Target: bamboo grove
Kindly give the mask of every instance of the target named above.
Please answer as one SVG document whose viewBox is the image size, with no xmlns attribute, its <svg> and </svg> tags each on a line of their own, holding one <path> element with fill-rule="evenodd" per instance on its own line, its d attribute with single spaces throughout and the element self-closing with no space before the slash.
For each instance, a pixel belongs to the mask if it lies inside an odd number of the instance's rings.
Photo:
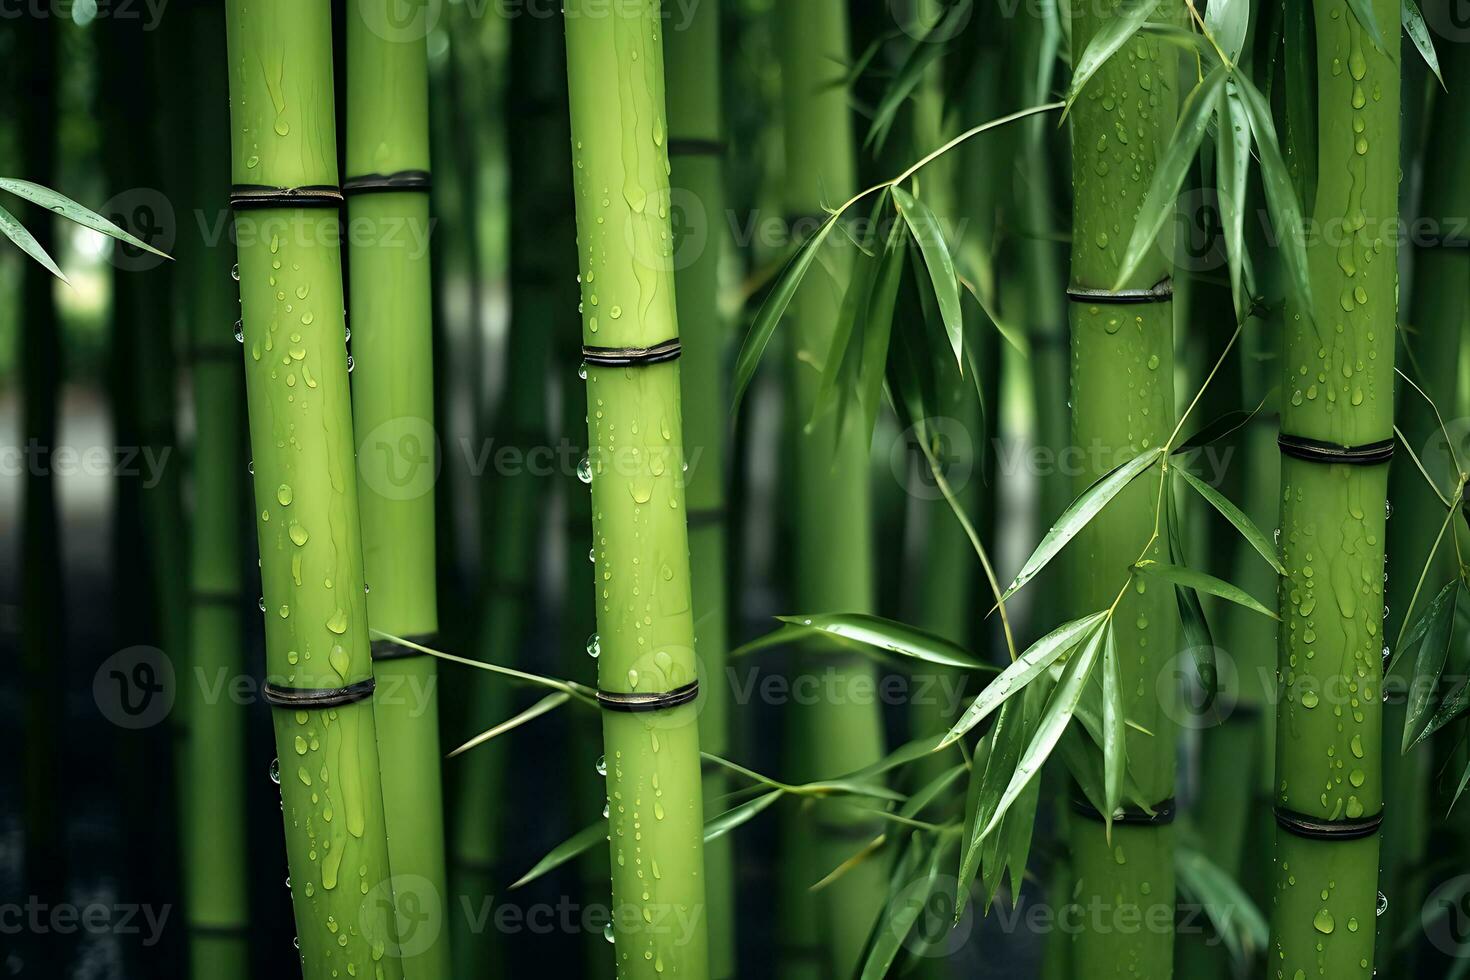
<svg viewBox="0 0 1470 980">
<path fill-rule="evenodd" d="M 439 0 L 80 0 L 0 11 L 0 67 L 12 97 L 0 123 L 0 339 L 0 628 L 13 663 L 0 690 L 17 750 L 0 786 L 0 920 L 6 976 L 463 980 L 545 974 L 627 980 L 783 980 L 1464 977 L 1470 960 L 1470 847 L 1461 802 L 1470 773 L 1470 196 L 1469 33 L 1456 0 L 894 0 L 570 0 L 558 5 Z"/>
</svg>

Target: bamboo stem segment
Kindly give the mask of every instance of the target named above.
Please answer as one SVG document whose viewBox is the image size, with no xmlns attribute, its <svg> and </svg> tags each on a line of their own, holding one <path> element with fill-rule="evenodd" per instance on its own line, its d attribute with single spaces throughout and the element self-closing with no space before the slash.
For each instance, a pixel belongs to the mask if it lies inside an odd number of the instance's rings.
<svg viewBox="0 0 1470 980">
<path fill-rule="evenodd" d="M 395 0 L 357 0 L 347 5 L 347 114 L 345 198 L 349 223 L 348 276 L 353 342 L 352 404 L 365 571 L 372 588 L 367 600 L 372 628 L 397 636 L 433 636 L 438 630 L 434 486 L 439 470 L 434 420 L 431 303 L 427 41 L 418 30 L 384 31 L 375 26 L 390 22 Z M 395 902 L 404 931 L 397 952 L 409 977 L 449 976 L 451 969 L 448 915 L 454 903 L 447 889 L 436 660 L 378 640 L 370 650 L 379 686 L 374 702 Z"/>
<path fill-rule="evenodd" d="M 596 572 L 598 683 L 602 698 L 656 695 L 657 711 L 602 711 L 612 869 L 614 950 L 620 979 L 649 980 L 675 975 L 697 980 L 709 976 L 697 705 L 689 701 L 671 706 L 663 696 L 697 681 L 686 520 L 678 362 L 644 361 L 617 366 L 586 364 L 589 457 L 582 473 L 591 483 Z M 656 0 L 607 6 L 592 0 L 571 0 L 565 10 L 570 107 L 584 346 L 643 350 L 678 335 L 672 262 L 660 6 Z"/>
<path fill-rule="evenodd" d="M 1376 49 L 1347 0 L 1314 0 L 1318 110 L 1316 194 L 1311 219 L 1323 232 L 1308 239 L 1309 274 L 1317 306 L 1312 317 L 1297 309 L 1286 323 L 1282 363 L 1281 561 L 1288 573 L 1280 580 L 1276 775 L 1273 785 L 1278 821 L 1269 960 L 1272 976 L 1370 977 L 1373 971 L 1379 839 L 1375 823 L 1383 809 L 1381 693 L 1384 589 L 1387 453 L 1351 447 L 1392 445 L 1399 143 L 1399 69 L 1394 58 Z M 1380 25 L 1393 25 L 1399 15 L 1395 4 L 1377 0 L 1371 6 Z"/>
<path fill-rule="evenodd" d="M 293 690 L 333 690 L 372 682 L 349 391 L 338 218 L 333 209 L 309 206 L 336 193 L 337 177 L 330 6 L 323 0 L 230 0 L 227 11 L 233 178 L 244 206 L 235 212 L 246 388 L 265 617 L 267 681 Z M 373 705 L 361 700 L 341 707 L 273 707 L 284 826 L 299 948 L 305 980 L 328 980 L 350 975 L 397 980 L 403 976 L 394 917 Z"/>
<path fill-rule="evenodd" d="M 1174 428 L 1172 235 L 1165 233 L 1120 292 L 1113 287 L 1137 213 L 1174 128 L 1180 85 L 1176 51 L 1157 38 L 1140 34 L 1099 70 L 1082 91 L 1071 112 L 1074 196 L 1070 284 L 1072 442 L 1095 461 L 1073 478 L 1079 492 L 1117 463 L 1166 442 Z M 1175 831 L 1171 824 L 1115 824 L 1111 832 L 1094 820 L 1069 821 L 1075 878 L 1072 901 L 1082 912 L 1072 951 L 1074 976 L 1096 978 L 1143 976 L 1163 980 L 1172 976 L 1175 896 L 1173 853 Z M 1121 665 L 1124 715 L 1153 734 L 1126 733 L 1126 756 L 1140 790 L 1150 804 L 1174 797 L 1176 721 L 1169 704 L 1174 692 L 1158 678 L 1173 678 L 1177 614 L 1171 590 L 1141 582 L 1128 586 L 1112 617 Z M 1110 607 L 1121 583 L 1115 576 L 1096 574 L 1099 568 L 1125 569 L 1137 560 L 1156 526 L 1160 533 L 1145 558 L 1168 560 L 1167 522 L 1154 520 L 1159 501 L 1157 484 L 1142 479 L 1122 492 L 1076 540 L 1067 574 L 1079 614 Z M 1093 38 L 1120 14 L 1118 4 L 1073 2 L 1072 45 L 1074 65 Z M 1185 5 L 1168 0 L 1156 15 L 1165 21 L 1182 19 Z M 1142 929 L 1119 928 L 1126 916 L 1137 916 Z"/>
</svg>

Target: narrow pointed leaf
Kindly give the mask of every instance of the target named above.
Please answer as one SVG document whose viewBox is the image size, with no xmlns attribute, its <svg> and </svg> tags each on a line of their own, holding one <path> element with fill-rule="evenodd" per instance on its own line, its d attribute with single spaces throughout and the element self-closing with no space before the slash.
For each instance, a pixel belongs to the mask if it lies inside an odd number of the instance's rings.
<svg viewBox="0 0 1470 980">
<path fill-rule="evenodd" d="M 982 829 L 988 823 L 1027 742 L 1028 734 L 1025 724 L 1025 697 L 1008 699 L 1001 708 L 991 732 L 987 734 L 988 750 L 982 767 L 978 755 L 971 773 L 976 786 L 973 809 L 968 815 L 968 825 L 965 833 L 958 878 L 961 887 L 957 890 L 954 914 L 957 922 L 961 917 L 969 899 L 969 884 L 982 868 Z"/>
<path fill-rule="evenodd" d="M 529 870 L 510 886 L 511 889 L 519 888 L 587 852 L 599 844 L 605 843 L 609 832 L 607 820 L 599 820 L 580 831 L 572 837 L 555 847 Z"/>
<path fill-rule="evenodd" d="M 1104 639 L 1104 628 L 1099 624 L 1072 659 L 1047 703 L 1034 736 L 1021 758 L 994 815 L 981 835 L 986 836 L 994 831 L 1010 805 L 1036 776 L 1071 720 L 1073 711 L 1097 662 Z"/>
<path fill-rule="evenodd" d="M 1425 635 L 1437 616 L 1442 615 L 1442 607 L 1458 593 L 1459 579 L 1455 578 L 1450 581 L 1440 590 L 1414 623 L 1397 643 L 1397 648 L 1392 651 L 1389 663 L 1385 665 L 1385 673 L 1392 669 L 1402 651 L 1414 648 Z"/>
<path fill-rule="evenodd" d="M 1244 237 L 1244 221 L 1250 161 L 1251 133 L 1249 121 L 1234 82 L 1228 79 L 1217 109 L 1216 166 L 1216 194 L 1220 212 L 1237 322 L 1242 319 L 1248 306 L 1248 298 L 1245 288 L 1246 247 Z"/>
<path fill-rule="evenodd" d="M 958 365 L 963 373 L 963 318 L 957 273 L 952 255 L 937 216 L 927 205 L 900 187 L 894 187 L 893 192 L 898 208 L 919 248 L 927 267 L 946 333 Z"/>
<path fill-rule="evenodd" d="M 1454 637 L 1455 607 L 1459 591 L 1457 587 L 1452 593 L 1438 595 L 1430 610 L 1431 617 L 1419 646 L 1407 700 L 1401 750 L 1407 752 L 1430 719 L 1437 704 L 1439 684 Z"/>
<path fill-rule="evenodd" d="M 1232 62 L 1237 59 L 1244 44 L 1249 23 L 1252 3 L 1248 0 L 1210 0 L 1206 7 L 1204 15 L 1205 23 L 1215 41 Z"/>
<path fill-rule="evenodd" d="M 1305 232 L 1301 208 L 1296 196 L 1291 175 L 1281 152 L 1269 106 L 1261 95 L 1243 75 L 1237 74 L 1234 78 L 1247 113 L 1258 150 L 1268 207 L 1280 240 L 1280 250 L 1289 273 L 1288 282 L 1293 298 L 1304 316 L 1312 318 L 1314 311 L 1304 238 Z"/>
<path fill-rule="evenodd" d="M 1154 243 L 1165 222 L 1175 210 L 1181 186 L 1197 154 L 1205 133 L 1218 105 L 1220 91 L 1226 76 L 1226 69 L 1222 66 L 1211 71 L 1186 99 L 1168 147 L 1156 166 L 1154 176 L 1138 212 L 1135 225 L 1120 265 L 1113 289 L 1122 289 L 1132 277 Z"/>
<path fill-rule="evenodd" d="M 1182 467 L 1174 467 L 1174 471 L 1211 504 L 1280 575 L 1286 575 L 1285 570 L 1276 554 L 1276 547 L 1239 508 L 1221 493 Z"/>
<path fill-rule="evenodd" d="M 1378 24 L 1371 0 L 1347 0 L 1348 5 L 1359 24 L 1368 35 L 1371 43 L 1378 51 L 1387 53 L 1384 41 L 1384 36 Z"/>
<path fill-rule="evenodd" d="M 1149 16 L 1160 5 L 1160 0 L 1126 0 L 1107 18 L 1104 27 L 1096 33 L 1074 66 L 1072 83 L 1065 99 L 1067 110 L 1078 97 L 1085 86 L 1108 59 L 1120 49 L 1142 26 Z"/>
<path fill-rule="evenodd" d="M 571 695 L 564 692 L 558 692 L 546 696 L 528 708 L 509 719 L 475 736 L 447 754 L 446 758 L 454 758 L 471 749 L 485 743 L 561 706 L 571 700 Z"/>
<path fill-rule="evenodd" d="M 815 233 L 803 242 L 789 261 L 758 311 L 737 358 L 732 403 L 732 415 L 738 408 L 740 400 L 754 373 L 774 331 L 805 276 L 810 269 L 822 244 L 838 221 L 838 215 L 832 215 L 826 220 Z"/>
<path fill-rule="evenodd" d="M 1109 623 L 1103 650 L 1102 673 L 1103 736 L 1102 745 L 1104 760 L 1104 793 L 1107 805 L 1104 810 L 1107 834 L 1111 837 L 1112 815 L 1121 804 L 1126 772 L 1125 739 L 1126 731 L 1121 668 L 1114 632 Z"/>
<path fill-rule="evenodd" d="M 55 191 L 32 182 L 13 178 L 0 178 L 0 188 L 39 205 L 80 225 L 163 258 L 170 258 L 166 254 L 140 240 L 111 221 Z"/>
<path fill-rule="evenodd" d="M 1237 604 L 1272 619 L 1278 619 L 1277 614 L 1237 586 L 1205 573 L 1179 565 L 1146 560 L 1135 564 L 1135 568 L 1142 573 L 1160 578 L 1172 583 L 1210 594 Z"/>
<path fill-rule="evenodd" d="M 49 254 L 26 228 L 6 210 L 0 207 L 0 231 L 15 244 L 63 282 L 70 283 Z"/>
<path fill-rule="evenodd" d="M 974 670 L 995 671 L 994 667 L 979 660 L 958 645 L 934 634 L 902 623 L 863 613 L 835 613 L 777 617 L 784 623 L 806 630 L 838 636 L 923 662 Z"/>
<path fill-rule="evenodd" d="M 1413 0 L 1401 0 L 1401 20 L 1403 28 L 1411 39 L 1421 56 L 1440 82 L 1441 86 L 1445 85 L 1440 66 L 1430 33 L 1419 8 Z"/>
<path fill-rule="evenodd" d="M 711 842 L 749 821 L 769 807 L 785 794 L 783 790 L 774 790 L 731 809 L 706 822 L 704 829 L 704 843 Z"/>
<path fill-rule="evenodd" d="M 1076 645 L 1107 616 L 1103 611 L 1064 624 L 1038 640 L 1000 674 L 988 684 L 939 743 L 939 749 L 952 744 L 983 720 L 1015 693 L 1046 670 L 1051 664 Z"/>
<path fill-rule="evenodd" d="M 1048 532 L 1001 598 L 1008 599 L 1042 570 L 1052 558 L 1136 477 L 1159 460 L 1161 449 L 1151 449 L 1116 467 L 1077 497 Z"/>
<path fill-rule="evenodd" d="M 1175 581 L 1173 585 L 1180 618 L 1180 625 L 1186 647 L 1192 654 L 1201 695 L 1198 707 L 1201 712 L 1208 711 L 1214 705 L 1218 692 L 1218 668 L 1215 649 L 1209 625 L 1195 588 L 1186 582 Z M 1168 533 L 1168 549 L 1172 565 L 1187 569 L 1183 551 L 1183 540 L 1179 531 L 1174 499 L 1171 493 L 1165 499 Z"/>
</svg>

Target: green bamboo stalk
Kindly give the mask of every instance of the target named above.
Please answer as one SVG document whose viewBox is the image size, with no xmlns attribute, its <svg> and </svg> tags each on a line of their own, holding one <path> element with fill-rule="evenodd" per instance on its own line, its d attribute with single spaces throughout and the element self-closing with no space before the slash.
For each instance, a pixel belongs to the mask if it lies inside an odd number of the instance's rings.
<svg viewBox="0 0 1470 980">
<path fill-rule="evenodd" d="M 269 207 L 237 209 L 235 216 L 243 321 L 244 360 L 266 628 L 267 680 L 288 689 L 336 690 L 366 684 L 372 679 L 350 406 L 338 221 L 334 208 L 302 207 L 296 197 Z M 324 980 L 351 974 L 394 980 L 403 976 L 397 945 L 373 706 L 367 700 L 329 707 L 273 708 L 288 859 L 302 965 L 306 980 Z M 227 8 L 233 183 L 270 188 L 337 187 L 330 6 L 322 0 L 233 0 Z"/>
<path fill-rule="evenodd" d="M 838 441 L 832 412 L 808 429 L 821 377 L 810 365 L 824 363 L 836 324 L 841 299 L 824 283 L 798 291 L 789 309 L 793 352 L 788 418 L 796 420 L 791 446 L 795 607 L 804 612 L 873 612 L 873 569 L 868 448 L 862 426 L 849 426 Z M 784 204 L 798 231 L 815 228 L 824 204 L 836 205 L 855 189 L 851 120 L 840 78 L 849 59 L 846 14 L 840 4 L 788 3 L 777 6 L 775 25 L 782 78 L 786 164 Z M 852 975 L 883 898 L 887 874 L 880 861 L 863 862 L 813 898 L 807 890 L 881 830 L 840 805 L 820 804 L 790 812 L 784 845 L 781 926 L 790 976 L 810 976 L 817 965 L 836 976 Z M 870 764 L 882 754 L 883 742 L 877 706 L 846 695 L 875 679 L 870 661 L 816 642 L 797 656 L 802 670 L 834 671 L 833 686 L 842 696 L 786 707 L 788 770 L 793 779 L 831 777 Z M 815 964 L 809 952 L 821 942 Z"/>
<path fill-rule="evenodd" d="M 399 637 L 432 637 L 438 630 L 434 485 L 437 470 L 434 416 L 428 189 L 415 181 L 429 170 L 427 43 L 419 29 L 391 30 L 394 0 L 364 1 L 347 6 L 347 180 L 407 180 L 410 187 L 349 193 L 349 299 L 354 327 L 353 427 L 360 441 L 357 453 L 363 560 L 371 585 L 367 611 L 372 628 Z M 377 685 L 374 701 L 394 896 L 404 931 L 397 951 L 408 976 L 447 976 L 450 969 L 450 938 L 446 920 L 453 902 L 447 890 L 438 715 L 438 668 L 434 659 L 381 640 L 373 642 Z"/>
<path fill-rule="evenodd" d="M 723 357 L 728 334 L 719 308 L 721 263 L 725 252 L 726 217 L 721 110 L 721 42 L 719 5 L 706 3 L 694 6 L 686 23 L 667 33 L 665 48 L 669 86 L 667 102 L 673 214 L 680 219 L 673 244 L 678 316 L 685 344 L 682 368 L 687 470 L 691 584 L 695 615 L 695 637 L 704 703 L 698 724 L 702 749 L 726 757 L 730 746 L 726 660 L 728 650 L 725 461 L 729 410 Z M 733 835 L 724 835 L 704 848 L 709 907 L 710 977 L 719 980 L 737 977 Z M 729 789 L 723 768 L 708 767 L 703 779 L 703 798 L 714 807 Z"/>
<path fill-rule="evenodd" d="M 565 8 L 584 346 L 649 349 L 678 337 L 672 262 L 660 7 L 656 0 L 607 6 L 591 0 L 572 0 Z M 605 697 L 656 696 L 696 682 L 685 502 L 678 361 L 663 360 L 624 367 L 589 364 L 586 370 L 599 640 L 598 684 Z M 618 977 L 628 980 L 653 980 L 667 973 L 697 979 L 709 976 L 697 704 L 689 703 L 642 712 L 603 710 Z"/>
<path fill-rule="evenodd" d="M 1173 127 L 1180 83 L 1176 51 L 1157 39 L 1140 35 L 1098 71 L 1071 108 L 1074 203 L 1070 282 L 1075 289 L 1112 290 L 1136 214 Z M 1175 422 L 1172 302 L 1129 305 L 1071 302 L 1072 442 L 1084 462 L 1072 485 L 1078 492 L 1119 462 L 1167 441 Z M 1102 821 L 1082 818 L 1069 822 L 1075 877 L 1073 900 L 1083 911 L 1073 950 L 1074 975 L 1081 977 L 1172 976 L 1174 907 L 1173 828 L 1168 824 L 1112 826 L 1110 839 Z M 1171 590 L 1139 582 L 1127 585 L 1112 618 L 1120 657 L 1124 715 L 1153 734 L 1127 731 L 1126 757 L 1143 795 L 1151 805 L 1173 799 L 1175 778 L 1175 723 L 1156 692 L 1156 681 L 1175 652 L 1176 615 Z M 1154 527 L 1159 488 L 1154 480 L 1140 480 L 1120 494 L 1071 546 L 1068 578 L 1078 614 L 1110 607 L 1118 593 L 1126 568 L 1140 557 L 1168 560 L 1166 524 L 1147 555 L 1140 554 Z M 1075 65 L 1093 37 L 1118 15 L 1118 4 L 1072 4 L 1072 52 Z M 1166 235 L 1144 260 L 1128 287 L 1144 289 L 1170 276 L 1172 247 Z M 1121 916 L 1139 914 L 1144 925 L 1134 933 L 1117 927 Z M 1157 12 L 1165 20 L 1182 16 L 1183 5 L 1169 2 Z"/>
<path fill-rule="evenodd" d="M 206 685 L 245 675 L 241 518 L 246 505 L 243 431 L 244 395 L 236 345 L 228 333 L 235 314 L 229 243 L 208 245 L 193 235 L 184 235 L 176 247 L 178 293 L 192 360 L 190 369 L 195 421 L 192 467 L 194 509 L 190 530 L 187 680 L 180 684 L 182 727 L 179 749 L 181 799 L 180 843 L 185 915 L 189 927 L 188 976 L 201 980 L 245 980 L 251 972 L 246 763 L 247 710 L 232 697 L 205 698 Z M 225 74 L 217 69 L 225 51 L 224 4 L 191 4 L 183 22 L 164 41 L 184 45 L 198 69 L 199 102 L 212 108 L 194 123 L 199 130 L 180 177 L 190 210 L 213 214 L 229 178 L 225 169 L 229 153 L 227 120 L 213 108 L 227 99 Z"/>
<path fill-rule="evenodd" d="M 1284 335 L 1282 433 L 1349 447 L 1393 438 L 1393 414 L 1399 136 L 1399 69 L 1395 58 L 1377 50 L 1346 0 L 1319 0 L 1313 4 L 1317 43 L 1317 189 L 1311 217 L 1322 233 L 1307 240 L 1315 318 L 1295 310 Z M 1322 821 L 1360 820 L 1378 815 L 1383 809 L 1381 661 L 1387 467 L 1331 464 L 1282 456 L 1281 557 L 1287 571 L 1278 591 L 1281 617 L 1278 678 L 1283 687 L 1277 710 L 1275 806 Z M 1270 975 L 1289 980 L 1295 976 L 1370 977 L 1373 969 L 1379 841 L 1377 832 L 1356 839 L 1314 840 L 1282 829 L 1276 833 L 1276 876 L 1271 917 Z M 1371 5 L 1379 25 L 1393 27 L 1399 14 L 1396 4 L 1380 0 Z"/>
<path fill-rule="evenodd" d="M 1470 265 L 1464 249 L 1439 248 L 1418 240 L 1413 255 L 1414 274 L 1407 325 L 1401 337 L 1406 357 L 1405 371 L 1436 407 L 1407 385 L 1399 386 L 1398 425 L 1442 491 L 1452 488 L 1458 474 L 1440 432 L 1435 407 L 1447 418 L 1454 415 L 1463 335 L 1470 324 Z M 1389 579 L 1395 600 L 1385 618 L 1384 639 L 1393 646 L 1404 623 L 1417 621 L 1435 587 L 1455 576 L 1456 554 L 1449 539 L 1442 543 L 1425 576 L 1425 589 L 1411 610 L 1409 601 L 1441 526 L 1443 509 L 1406 453 L 1391 464 L 1389 490 L 1397 515 L 1388 528 Z M 1382 892 L 1395 896 L 1408 896 L 1428 849 L 1431 799 L 1431 753 L 1421 746 L 1402 756 L 1399 751 L 1405 718 L 1405 702 L 1400 694 L 1385 703 L 1384 736 L 1385 798 L 1394 802 L 1383 822 Z M 1470 90 L 1470 44 L 1449 42 L 1438 45 L 1445 92 L 1436 91 L 1429 126 L 1420 214 L 1447 233 L 1470 212 L 1470 186 L 1463 178 L 1464 161 L 1470 158 L 1470 127 L 1465 126 L 1460 94 Z M 1416 968 L 1413 946 L 1397 954 L 1392 942 L 1382 942 L 1377 951 L 1381 974 L 1412 976 Z M 1397 937 L 1415 913 L 1413 902 L 1390 902 L 1380 925 L 1383 937 Z M 1403 685 L 1413 676 L 1412 655 L 1397 658 L 1392 675 Z"/>
</svg>

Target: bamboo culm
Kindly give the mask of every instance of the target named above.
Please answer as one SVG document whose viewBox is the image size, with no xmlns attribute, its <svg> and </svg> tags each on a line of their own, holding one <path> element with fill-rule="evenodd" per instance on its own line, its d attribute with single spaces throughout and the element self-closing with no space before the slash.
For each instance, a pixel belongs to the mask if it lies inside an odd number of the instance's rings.
<svg viewBox="0 0 1470 980">
<path fill-rule="evenodd" d="M 1070 285 L 1091 290 L 1112 290 L 1139 206 L 1173 129 L 1180 89 L 1176 50 L 1157 38 L 1140 35 L 1107 62 L 1087 84 L 1071 110 L 1074 198 Z M 1078 493 L 1114 465 L 1167 441 L 1175 419 L 1172 301 L 1127 305 L 1100 302 L 1070 303 L 1072 444 L 1108 461 L 1076 475 L 1073 488 Z M 1084 911 L 1071 955 L 1076 977 L 1100 978 L 1144 976 L 1164 980 L 1172 975 L 1174 907 L 1173 828 L 1166 823 L 1113 825 L 1110 840 L 1103 821 L 1077 817 L 1069 828 L 1075 878 L 1072 901 Z M 1124 715 L 1153 734 L 1127 731 L 1127 762 L 1150 806 L 1172 800 L 1175 780 L 1175 723 L 1158 680 L 1175 654 L 1176 617 L 1174 597 L 1168 589 L 1140 581 L 1128 585 L 1112 619 L 1121 663 Z M 1097 575 L 1097 568 L 1125 570 L 1139 558 L 1168 559 L 1167 522 L 1158 522 L 1162 533 L 1146 555 L 1140 553 L 1156 524 L 1157 481 L 1143 478 L 1122 492 L 1073 544 L 1067 576 L 1077 616 L 1109 607 L 1122 584 L 1118 576 Z M 1073 3 L 1072 62 L 1118 12 L 1118 4 Z M 1146 288 L 1171 276 L 1171 238 L 1163 236 L 1125 288 Z M 1135 931 L 1118 929 L 1113 916 L 1139 913 L 1146 926 Z M 1182 18 L 1184 5 L 1168 0 L 1157 15 L 1165 20 Z"/>
<path fill-rule="evenodd" d="M 797 292 L 788 311 L 791 340 L 789 417 L 801 420 L 790 443 L 795 608 L 802 612 L 873 612 L 873 522 L 868 447 L 862 425 L 849 425 L 838 441 L 832 412 L 808 429 L 821 377 L 810 365 L 824 363 L 838 319 L 840 300 L 828 283 L 813 283 Z M 809 887 L 852 855 L 854 839 L 872 839 L 883 828 L 839 805 L 820 805 L 786 810 L 779 900 L 785 977 L 852 976 L 883 900 L 888 874 L 880 861 L 862 862 L 814 896 Z M 785 3 L 776 8 L 786 151 L 784 203 L 796 236 L 816 229 L 824 205 L 845 199 L 855 188 L 851 115 L 840 77 L 850 55 L 845 11 L 837 4 Z M 876 682 L 872 663 L 861 655 L 814 640 L 795 654 L 797 669 L 835 671 L 834 697 L 785 706 L 787 772 L 797 780 L 837 776 L 876 761 L 883 752 L 883 735 L 876 703 L 842 694 Z M 832 252 L 839 271 L 848 257 Z"/>
<path fill-rule="evenodd" d="M 666 33 L 672 207 L 683 216 L 672 244 L 684 352 L 681 364 L 687 470 L 691 580 L 704 707 L 698 722 L 702 749 L 726 757 L 729 747 L 726 662 L 727 630 L 725 439 L 729 412 L 723 367 L 727 333 L 719 307 L 725 204 L 720 88 L 721 47 L 718 4 L 699 4 L 682 29 Z M 725 835 L 705 846 L 709 913 L 711 980 L 733 980 L 737 975 L 733 835 Z M 708 766 L 703 779 L 703 799 L 713 808 L 729 790 L 723 769 Z"/>
<path fill-rule="evenodd" d="M 234 199 L 247 401 L 266 636 L 266 673 L 273 690 L 353 692 L 329 697 L 329 705 L 272 706 L 280 790 L 297 937 L 305 980 L 330 980 L 351 974 L 385 980 L 404 976 L 396 937 L 373 704 L 364 696 L 372 680 L 351 416 L 340 252 L 330 6 L 322 0 L 230 0 L 227 18 Z M 266 196 L 290 188 L 306 188 L 272 201 Z"/>
<path fill-rule="evenodd" d="M 612 880 L 614 956 L 622 980 L 656 980 L 669 975 L 701 980 L 709 975 L 697 701 L 658 706 L 661 698 L 697 682 L 688 551 L 678 360 L 635 353 L 624 365 L 588 360 L 586 374 L 589 456 L 581 472 L 592 484 L 599 697 L 621 705 L 640 696 L 656 700 L 652 710 L 626 711 L 603 705 L 603 725 Z M 641 352 L 678 342 L 672 261 L 660 5 L 654 0 L 605 7 L 592 0 L 571 0 L 565 11 L 578 258 L 585 348 Z"/>
<path fill-rule="evenodd" d="M 1383 810 L 1381 689 L 1384 591 L 1384 551 L 1388 466 L 1334 463 L 1282 454 L 1280 558 L 1288 573 L 1281 580 L 1274 804 L 1278 812 L 1271 911 L 1270 976 L 1283 980 L 1298 976 L 1371 977 L 1374 962 L 1379 834 L 1367 824 Z M 1312 439 L 1348 448 L 1393 439 L 1400 81 L 1397 60 L 1377 50 L 1345 0 L 1313 2 L 1317 47 L 1317 180 L 1311 219 L 1316 227 L 1339 229 L 1307 240 L 1314 311 L 1292 310 L 1282 339 L 1282 437 Z M 1323 838 L 1288 829 L 1282 813 L 1336 826 Z M 1371 4 L 1380 26 L 1397 23 L 1397 5 L 1379 0 Z M 1353 822 L 1367 832 L 1345 833 Z"/>
<path fill-rule="evenodd" d="M 425 244 L 430 227 L 427 41 L 419 30 L 388 31 L 393 0 L 364 0 L 347 5 L 347 216 L 356 233 L 349 239 L 349 302 L 354 326 L 352 400 L 365 574 L 369 583 L 368 618 L 371 628 L 396 636 L 425 640 L 437 633 L 435 497 L 437 435 L 434 423 L 430 257 Z M 408 976 L 448 976 L 450 971 L 450 938 L 446 919 L 453 903 L 446 887 L 437 665 L 431 657 L 380 639 L 372 649 L 391 655 L 374 659 L 374 703 L 394 898 L 404 929 L 395 952 Z"/>
</svg>

